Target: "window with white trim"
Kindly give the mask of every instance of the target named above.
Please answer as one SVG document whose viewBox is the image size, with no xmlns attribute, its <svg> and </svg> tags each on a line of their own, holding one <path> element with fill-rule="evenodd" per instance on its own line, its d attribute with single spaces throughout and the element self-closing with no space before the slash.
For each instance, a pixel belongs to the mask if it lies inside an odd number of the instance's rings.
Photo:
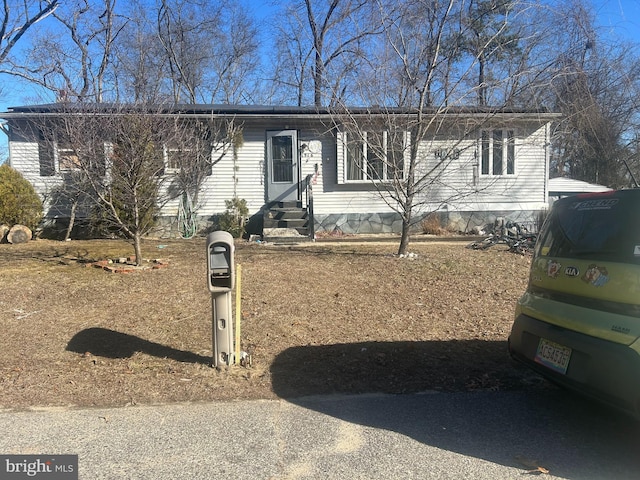
<svg viewBox="0 0 640 480">
<path fill-rule="evenodd" d="M 183 163 L 182 159 L 183 155 L 188 154 L 189 151 L 181 148 L 177 145 L 173 144 L 165 144 L 163 147 L 163 153 L 165 168 L 165 173 L 174 173 L 180 169 Z"/>
<path fill-rule="evenodd" d="M 480 142 L 481 146 L 480 150 L 481 154 L 480 171 L 481 175 L 501 176 L 515 174 L 515 134 L 514 130 L 502 129 L 495 129 L 481 131 L 481 137 Z"/>
<path fill-rule="evenodd" d="M 56 149 L 59 171 L 61 172 L 79 170 L 81 167 L 80 160 L 76 151 L 70 143 L 62 141 L 56 143 Z"/>
<path fill-rule="evenodd" d="M 384 181 L 402 179 L 404 175 L 404 162 L 405 138 L 404 133 L 396 134 L 386 131 L 377 132 L 369 131 L 358 133 L 342 133 L 344 149 L 344 182 Z"/>
<path fill-rule="evenodd" d="M 107 154 L 105 150 L 105 143 L 94 140 L 89 140 L 78 145 L 74 144 L 63 135 L 57 135 L 55 142 L 52 139 L 46 140 L 42 134 L 39 143 L 40 176 L 47 176 L 71 174 L 81 171 L 104 176 L 106 169 Z"/>
<path fill-rule="evenodd" d="M 212 158 L 213 149 L 204 151 L 202 145 L 190 146 L 181 145 L 177 142 L 170 142 L 162 145 L 162 154 L 165 167 L 162 174 L 175 174 L 184 169 L 188 169 L 199 168 L 206 169 L 206 175 L 212 175 Z"/>
</svg>

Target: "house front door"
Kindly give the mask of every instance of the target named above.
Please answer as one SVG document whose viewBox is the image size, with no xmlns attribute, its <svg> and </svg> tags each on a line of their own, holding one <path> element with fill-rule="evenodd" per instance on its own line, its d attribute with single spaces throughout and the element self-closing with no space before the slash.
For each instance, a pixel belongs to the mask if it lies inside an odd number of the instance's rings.
<svg viewBox="0 0 640 480">
<path fill-rule="evenodd" d="M 299 188 L 299 180 L 300 176 L 298 159 L 297 136 L 297 131 L 293 130 L 285 130 L 281 131 L 271 131 L 267 132 L 267 169 L 266 173 L 267 177 L 266 185 L 267 189 L 267 198 L 268 202 L 280 201 L 296 201 L 300 199 Z"/>
</svg>

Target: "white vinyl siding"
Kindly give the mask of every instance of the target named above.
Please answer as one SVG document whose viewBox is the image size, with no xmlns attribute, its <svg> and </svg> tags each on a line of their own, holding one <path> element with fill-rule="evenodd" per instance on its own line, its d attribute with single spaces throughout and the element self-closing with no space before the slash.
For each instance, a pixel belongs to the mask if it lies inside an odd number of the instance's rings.
<svg viewBox="0 0 640 480">
<path fill-rule="evenodd" d="M 266 132 L 270 130 L 293 129 L 297 131 L 299 146 L 313 142 L 313 149 L 301 149 L 300 162 L 301 196 L 305 205 L 304 182 L 308 174 L 313 178 L 314 206 L 316 215 L 360 213 L 365 214 L 394 212 L 371 180 L 348 181 L 346 167 L 346 146 L 343 132 L 327 129 L 323 123 L 309 118 L 302 122 L 255 118 L 244 122 L 243 141 L 234 157 L 232 149 L 212 168 L 212 174 L 206 178 L 200 193 L 198 215 L 205 218 L 225 211 L 225 201 L 237 197 L 246 200 L 251 215 L 258 214 L 265 204 L 265 176 Z M 532 210 L 542 208 L 546 203 L 548 127 L 534 122 L 518 121 L 511 125 L 485 129 L 513 132 L 514 157 L 513 173 L 510 173 L 508 152 L 503 158 L 502 175 L 482 175 L 480 131 L 460 140 L 457 132 L 443 130 L 436 138 L 430 137 L 419 144 L 417 175 L 429 174 L 432 182 L 415 199 L 421 211 L 438 210 L 446 206 L 449 211 Z M 43 200 L 49 197 L 51 192 L 61 181 L 60 175 L 44 176 L 40 175 L 39 146 L 37 139 L 15 137 L 10 140 L 10 165 L 22 173 L 32 183 Z M 177 215 L 179 201 L 175 200 L 163 207 L 163 215 Z M 408 152 L 411 139 L 406 135 L 404 161 L 408 162 Z"/>
<path fill-rule="evenodd" d="M 243 135 L 243 144 L 237 152 L 237 160 L 235 161 L 232 147 L 212 168 L 211 174 L 205 179 L 198 197 L 199 208 L 197 212 L 199 216 L 209 216 L 222 213 L 226 210 L 225 200 L 231 200 L 235 193 L 239 199 L 245 199 L 251 214 L 256 213 L 263 205 L 265 200 L 264 191 L 264 153 L 265 134 L 264 129 L 258 130 L 245 128 Z M 176 215 L 178 208 L 178 199 L 168 203 L 163 209 L 162 213 L 166 215 Z M 214 161 L 218 158 L 214 151 Z"/>
<path fill-rule="evenodd" d="M 514 174 L 494 175 L 479 175 L 477 186 L 477 193 L 470 206 L 475 209 L 479 208 L 486 209 L 493 204 L 504 207 L 508 205 L 516 209 L 534 208 L 527 206 L 534 204 L 541 208 L 546 204 L 547 164 L 547 150 L 548 146 L 547 131 L 545 126 L 528 127 L 523 126 L 517 129 L 512 129 L 515 133 L 515 155 Z"/>
<path fill-rule="evenodd" d="M 59 187 L 62 183 L 62 177 L 55 175 L 41 176 L 39 157 L 39 143 L 35 141 L 28 142 L 23 140 L 21 141 L 10 141 L 9 146 L 9 165 L 13 168 L 21 173 L 23 177 L 33 185 L 35 191 L 43 202 L 45 214 L 49 218 L 57 216 L 61 213 L 56 210 L 51 210 L 50 200 L 55 189 Z"/>
</svg>

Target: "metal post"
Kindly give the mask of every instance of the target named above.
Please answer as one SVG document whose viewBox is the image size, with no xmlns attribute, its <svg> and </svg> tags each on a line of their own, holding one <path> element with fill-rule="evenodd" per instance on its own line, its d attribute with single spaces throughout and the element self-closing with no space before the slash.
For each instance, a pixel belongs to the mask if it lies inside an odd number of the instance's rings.
<svg viewBox="0 0 640 480">
<path fill-rule="evenodd" d="M 225 293 L 212 294 L 212 329 L 213 351 L 213 366 L 229 365 L 233 363 L 234 353 L 233 319 L 232 314 L 232 295 L 230 291 Z"/>
</svg>

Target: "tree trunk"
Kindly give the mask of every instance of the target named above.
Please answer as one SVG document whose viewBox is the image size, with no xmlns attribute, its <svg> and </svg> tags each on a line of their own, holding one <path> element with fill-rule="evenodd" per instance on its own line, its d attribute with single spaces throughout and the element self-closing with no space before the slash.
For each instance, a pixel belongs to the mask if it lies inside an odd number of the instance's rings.
<svg viewBox="0 0 640 480">
<path fill-rule="evenodd" d="M 321 49 L 319 52 L 317 49 L 316 54 L 315 62 L 314 83 L 314 104 L 317 108 L 322 106 L 322 89 L 324 81 L 324 67 L 321 55 Z M 321 44 L 318 48 L 322 48 Z"/>
<path fill-rule="evenodd" d="M 478 102 L 480 106 L 486 106 L 486 96 L 485 73 L 485 60 L 484 53 L 481 53 L 478 58 L 479 66 L 478 89 Z"/>
<path fill-rule="evenodd" d="M 398 250 L 398 255 L 406 255 L 408 250 L 409 242 L 409 237 L 410 223 L 403 218 L 402 226 L 402 230 L 400 242 Z"/>
<path fill-rule="evenodd" d="M 78 200 L 77 199 L 72 202 L 70 214 L 69 222 L 64 239 L 66 241 L 70 239 L 72 231 L 74 226 L 77 208 L 78 204 Z"/>
<path fill-rule="evenodd" d="M 397 255 L 407 255 L 410 241 L 410 230 L 412 217 L 413 203 L 413 198 L 414 194 L 412 192 L 413 186 L 408 191 L 407 197 L 403 204 L 401 237 Z M 410 168 L 410 172 L 409 176 L 412 182 L 414 182 L 414 177 L 413 168 Z"/>
<path fill-rule="evenodd" d="M 141 266 L 143 261 L 141 242 L 141 237 L 139 233 L 135 233 L 133 238 L 134 246 L 135 257 L 135 262 L 137 266 Z"/>
<path fill-rule="evenodd" d="M 419 153 L 419 149 L 418 142 L 412 142 L 410 148 L 410 158 L 405 187 L 405 197 L 401 204 L 402 229 L 400 242 L 398 250 L 398 255 L 406 255 L 410 240 L 409 234 L 410 230 L 413 210 L 413 204 L 416 188 L 416 166 Z M 418 127 L 412 131 L 412 138 L 422 138 L 422 110 L 423 104 L 421 103 L 418 115 Z"/>
</svg>

